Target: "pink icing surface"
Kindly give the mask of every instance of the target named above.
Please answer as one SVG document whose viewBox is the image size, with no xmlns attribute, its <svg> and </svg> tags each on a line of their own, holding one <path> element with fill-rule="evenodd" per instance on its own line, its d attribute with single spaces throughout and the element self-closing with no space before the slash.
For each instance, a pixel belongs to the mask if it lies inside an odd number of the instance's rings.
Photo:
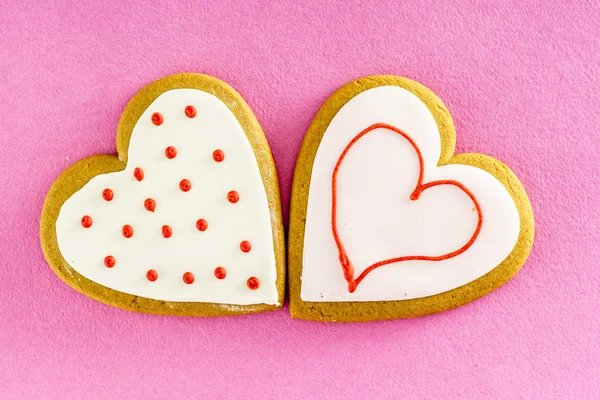
<svg viewBox="0 0 600 400">
<path fill-rule="evenodd" d="M 252 7 L 239 0 L 148 5 L 137 2 L 117 6 L 115 2 L 72 2 L 50 6 L 6 0 L 0 13 L 0 258 L 0 398 L 328 398 L 592 398 L 598 396 L 600 359 L 600 268 L 599 233 L 600 71 L 600 13 L 593 2 L 502 1 L 479 6 L 475 1 L 439 2 L 332 1 L 268 2 Z M 454 311 L 412 320 L 346 325 L 329 325 L 291 320 L 287 311 L 235 318 L 205 319 L 162 317 L 129 313 L 92 301 L 64 285 L 47 266 L 39 247 L 38 226 L 41 204 L 53 179 L 74 161 L 89 155 L 115 151 L 115 128 L 124 105 L 142 85 L 167 74 L 185 71 L 205 72 L 225 80 L 239 90 L 252 107 L 267 134 L 278 167 L 286 219 L 296 153 L 307 128 L 321 103 L 339 86 L 362 75 L 385 73 L 409 76 L 432 88 L 448 105 L 458 128 L 457 150 L 489 153 L 508 163 L 521 178 L 531 198 L 537 222 L 536 242 L 528 263 L 512 281 L 486 298 Z"/>
</svg>

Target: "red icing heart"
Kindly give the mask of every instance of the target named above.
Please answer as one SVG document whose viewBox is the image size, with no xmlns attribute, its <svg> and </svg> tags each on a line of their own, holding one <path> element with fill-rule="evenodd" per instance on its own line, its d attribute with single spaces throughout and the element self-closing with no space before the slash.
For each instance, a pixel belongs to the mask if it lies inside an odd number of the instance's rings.
<svg viewBox="0 0 600 400">
<path fill-rule="evenodd" d="M 379 267 L 389 264 L 412 260 L 429 261 L 440 261 L 455 257 L 461 254 L 471 247 L 479 235 L 482 225 L 483 220 L 480 205 L 472 192 L 459 182 L 454 180 L 439 180 L 423 184 L 424 164 L 420 149 L 410 136 L 399 129 L 387 124 L 382 123 L 378 123 L 370 126 L 358 134 L 346 147 L 340 156 L 333 171 L 332 180 L 332 231 L 339 253 L 339 260 L 343 270 L 344 277 L 348 283 L 348 289 L 350 293 L 354 292 L 359 284 L 370 272 Z M 465 193 L 472 201 L 478 214 L 478 220 L 476 228 L 473 234 L 467 243 L 460 248 L 452 252 L 437 256 L 411 255 L 382 260 L 373 264 L 367 268 L 355 279 L 354 276 L 354 268 L 348 257 L 343 245 L 337 229 L 337 175 L 345 157 L 355 143 L 368 133 L 379 128 L 388 129 L 398 134 L 408 141 L 417 153 L 420 167 L 419 177 L 416 187 L 409 197 L 414 201 L 418 200 L 423 191 L 432 187 L 442 185 L 452 185 L 457 187 Z"/>
</svg>

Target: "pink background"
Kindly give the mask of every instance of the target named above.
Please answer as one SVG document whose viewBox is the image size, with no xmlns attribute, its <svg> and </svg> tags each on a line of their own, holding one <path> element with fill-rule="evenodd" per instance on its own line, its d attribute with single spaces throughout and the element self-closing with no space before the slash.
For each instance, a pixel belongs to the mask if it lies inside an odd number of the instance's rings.
<svg viewBox="0 0 600 400">
<path fill-rule="evenodd" d="M 589 398 L 599 396 L 600 278 L 599 226 L 600 154 L 600 11 L 593 1 L 454 2 L 342 1 L 274 1 L 254 6 L 241 1 L 199 1 L 185 5 L 164 1 L 158 6 L 132 1 L 118 7 L 111 2 L 61 1 L 51 7 L 4 0 L 0 10 L 0 398 L 265 398 L 331 399 L 342 398 Z M 304 134 L 319 106 L 340 85 L 366 74 L 397 74 L 416 79 L 434 90 L 448 105 L 458 128 L 457 150 L 488 153 L 508 163 L 521 178 L 531 198 L 537 225 L 536 241 L 529 261 L 513 280 L 489 296 L 457 310 L 418 319 L 374 323 L 339 325 L 291 320 L 287 309 L 262 315 L 207 319 L 163 317 L 126 312 L 92 301 L 64 285 L 47 266 L 40 250 L 38 232 L 39 211 L 52 180 L 71 163 L 91 154 L 115 152 L 115 128 L 124 105 L 137 90 L 156 78 L 182 71 L 204 72 L 226 80 L 244 95 L 267 133 L 279 172 L 286 222 L 295 157 Z"/>
</svg>

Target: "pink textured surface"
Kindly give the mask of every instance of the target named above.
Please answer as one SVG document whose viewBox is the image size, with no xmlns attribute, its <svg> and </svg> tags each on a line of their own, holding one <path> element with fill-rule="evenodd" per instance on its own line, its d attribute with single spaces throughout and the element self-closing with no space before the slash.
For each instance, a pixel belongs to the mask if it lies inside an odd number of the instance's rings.
<svg viewBox="0 0 600 400">
<path fill-rule="evenodd" d="M 593 1 L 440 2 L 358 1 L 354 2 L 276 1 L 253 7 L 240 0 L 145 5 L 140 2 L 53 2 L 52 6 L 5 0 L 0 8 L 0 297 L 0 398 L 297 398 L 301 399 L 370 398 L 590 398 L 599 396 L 600 276 L 599 228 L 600 78 L 600 11 Z M 453 311 L 419 319 L 350 325 L 331 325 L 291 320 L 286 309 L 271 314 L 219 319 L 191 319 L 134 314 L 97 303 L 68 288 L 48 269 L 39 247 L 38 224 L 42 201 L 53 179 L 72 162 L 92 154 L 115 151 L 115 128 L 124 105 L 142 85 L 167 74 L 184 71 L 206 72 L 225 80 L 239 90 L 254 110 L 269 139 L 279 171 L 286 219 L 295 157 L 308 124 L 325 98 L 346 81 L 368 74 L 396 74 L 411 77 L 430 87 L 446 102 L 457 124 L 457 151 L 485 152 L 507 162 L 526 185 L 536 215 L 537 231 L 533 253 L 522 271 L 504 287 L 479 301 Z"/>
</svg>

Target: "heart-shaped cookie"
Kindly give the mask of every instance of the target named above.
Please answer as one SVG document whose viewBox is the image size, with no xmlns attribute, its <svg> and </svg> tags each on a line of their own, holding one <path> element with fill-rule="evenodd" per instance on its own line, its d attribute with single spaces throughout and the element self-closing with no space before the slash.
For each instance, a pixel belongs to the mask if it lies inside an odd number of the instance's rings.
<svg viewBox="0 0 600 400">
<path fill-rule="evenodd" d="M 283 304 L 285 274 L 283 238 L 277 176 L 268 145 L 258 122 L 241 96 L 225 83 L 209 76 L 197 74 L 180 74 L 166 77 L 143 88 L 128 104 L 121 118 L 117 133 L 118 156 L 105 155 L 89 157 L 71 166 L 52 185 L 43 208 L 41 222 L 41 243 L 47 260 L 58 276 L 83 294 L 106 303 L 130 310 L 164 314 L 204 316 L 237 314 L 277 309 Z"/>
<path fill-rule="evenodd" d="M 533 215 L 525 192 L 515 175 L 501 162 L 481 154 L 453 154 L 455 137 L 452 121 L 443 103 L 425 87 L 405 78 L 386 76 L 359 79 L 341 88 L 324 104 L 310 127 L 298 157 L 292 197 L 289 241 L 290 305 L 293 317 L 331 321 L 356 321 L 417 316 L 457 307 L 484 295 L 507 281 L 523 264 L 529 253 L 533 238 Z"/>
</svg>

